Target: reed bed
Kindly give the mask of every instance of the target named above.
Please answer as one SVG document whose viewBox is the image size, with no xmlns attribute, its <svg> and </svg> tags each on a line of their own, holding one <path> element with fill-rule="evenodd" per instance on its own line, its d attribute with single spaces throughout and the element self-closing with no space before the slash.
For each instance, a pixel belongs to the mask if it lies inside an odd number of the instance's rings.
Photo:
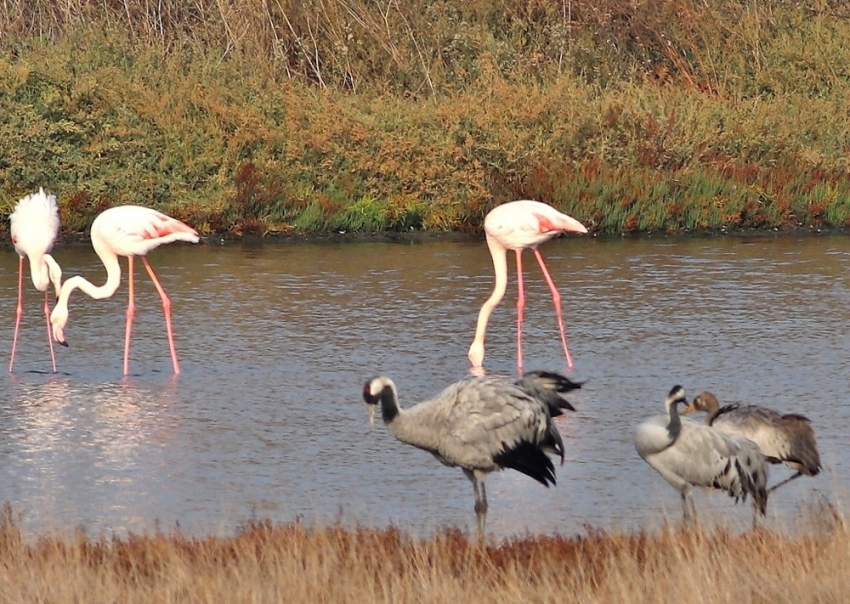
<svg viewBox="0 0 850 604">
<path fill-rule="evenodd" d="M 810 535 L 792 537 L 761 528 L 741 534 L 720 529 L 671 527 L 651 534 L 593 530 L 579 536 L 523 536 L 481 546 L 458 531 L 449 529 L 427 538 L 414 538 L 394 528 L 380 530 L 342 527 L 309 528 L 301 524 L 252 523 L 230 537 L 189 538 L 178 534 L 131 535 L 125 538 L 91 538 L 80 533 L 26 540 L 8 507 L 0 531 L 0 602 L 174 603 L 179 602 L 495 602 L 769 602 L 773 603 L 844 602 L 850 600 L 850 535 L 841 519 L 833 515 Z"/>
<path fill-rule="evenodd" d="M 107 0 L 19 0 L 0 3 L 0 215 L 24 194 L 44 185 L 58 194 L 64 233 L 83 233 L 100 210 L 121 203 L 146 204 L 193 223 L 203 234 L 247 235 L 340 231 L 478 230 L 487 211 L 497 203 L 520 198 L 541 199 L 580 219 L 596 232 L 695 231 L 709 229 L 850 227 L 850 170 L 847 158 L 850 93 L 850 13 L 845 3 L 832 1 L 748 0 L 635 2 L 631 0 L 456 0 L 393 2 L 366 0 Z"/>
</svg>

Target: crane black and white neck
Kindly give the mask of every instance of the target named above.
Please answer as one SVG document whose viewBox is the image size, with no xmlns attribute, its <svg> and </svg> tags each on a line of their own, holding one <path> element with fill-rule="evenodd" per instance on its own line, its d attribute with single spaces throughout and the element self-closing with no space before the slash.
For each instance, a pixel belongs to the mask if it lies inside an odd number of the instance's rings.
<svg viewBox="0 0 850 604">
<path fill-rule="evenodd" d="M 680 492 L 683 501 L 685 521 L 690 521 L 696 513 L 690 493 L 692 487 L 711 487 L 725 491 L 737 501 L 751 495 L 757 511 L 764 515 L 767 501 L 767 461 L 755 443 L 742 436 L 727 434 L 704 424 L 680 417 L 676 407 L 687 402 L 684 389 L 677 385 L 669 393 L 665 402 L 667 414 L 650 418 L 640 424 L 637 428 L 635 436 L 635 447 L 640 456 Z"/>
<path fill-rule="evenodd" d="M 396 386 L 390 378 L 382 376 L 371 379 L 364 386 L 364 400 L 369 404 L 371 418 L 380 402 L 383 421 L 398 440 L 430 452 L 445 465 L 461 468 L 473 485 L 479 539 L 483 539 L 488 506 L 484 482 L 488 473 L 506 468 L 512 468 L 533 478 L 545 486 L 556 483 L 555 468 L 547 453 L 559 455 L 563 464 L 565 444 L 551 418 L 575 409 L 561 395 L 582 386 L 562 375 L 550 372 L 528 372 L 518 379 L 494 376 L 469 377 L 450 385 L 435 397 L 405 410 L 400 407 Z"/>
<path fill-rule="evenodd" d="M 802 475 L 816 476 L 822 470 L 816 439 L 809 419 L 805 416 L 793 413 L 783 415 L 771 409 L 758 405 L 745 405 L 733 404 L 721 406 L 713 393 L 705 391 L 693 399 L 692 403 L 682 410 L 683 415 L 694 411 L 704 411 L 708 414 L 706 424 L 726 433 L 744 436 L 756 443 L 771 464 L 784 464 L 797 473 L 770 488 L 769 493 Z"/>
</svg>

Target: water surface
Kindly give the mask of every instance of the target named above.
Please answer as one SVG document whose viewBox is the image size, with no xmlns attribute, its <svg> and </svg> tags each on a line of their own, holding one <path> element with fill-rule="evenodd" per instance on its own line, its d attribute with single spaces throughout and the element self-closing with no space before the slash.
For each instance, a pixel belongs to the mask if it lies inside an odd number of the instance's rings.
<svg viewBox="0 0 850 604">
<path fill-rule="evenodd" d="M 472 487 L 459 470 L 446 468 L 428 454 L 397 442 L 379 422 L 371 429 L 361 394 L 365 380 L 380 373 L 395 379 L 404 406 L 426 399 L 469 372 L 466 356 L 480 305 L 492 289 L 492 267 L 484 242 L 436 242 L 412 244 L 353 243 L 167 246 L 148 256 L 172 298 L 175 335 L 183 373 L 173 377 L 159 298 L 142 269 L 137 271 L 137 310 L 129 378 L 121 377 L 127 280 L 112 299 L 97 301 L 75 291 L 66 333 L 71 348 L 57 350 L 60 373 L 52 374 L 38 294 L 29 282 L 15 374 L 4 374 L 0 391 L 0 496 L 20 512 L 27 532 L 83 527 L 92 535 L 179 528 L 188 535 L 229 534 L 249 519 L 375 526 L 397 525 L 417 535 L 448 525 L 474 530 Z M 563 296 L 568 335 L 576 364 L 568 375 L 588 382 L 570 399 L 578 412 L 557 420 L 566 444 L 567 462 L 558 469 L 558 486 L 548 489 L 514 471 L 495 474 L 488 479 L 489 530 L 498 536 L 537 532 L 580 533 L 588 526 L 631 529 L 656 527 L 682 514 L 678 494 L 635 454 L 633 428 L 645 417 L 661 413 L 666 392 L 679 382 L 693 395 L 710 388 L 722 402 L 756 402 L 809 415 L 817 431 L 825 472 L 815 479 L 800 478 L 770 498 L 768 523 L 787 528 L 820 497 L 841 506 L 850 477 L 846 449 L 850 410 L 847 404 L 850 239 L 842 236 L 605 240 L 577 236 L 547 243 L 542 250 Z M 565 369 L 548 290 L 535 261 L 527 257 L 526 368 Z M 515 373 L 515 277 L 512 263 L 508 294 L 491 319 L 485 364 L 489 372 Z M 0 254 L 0 337 L 10 351 L 17 281 L 17 256 L 9 249 Z M 54 254 L 68 276 L 81 273 L 99 285 L 106 277 L 95 253 L 83 245 L 59 247 Z M 752 512 L 721 494 L 699 494 L 695 501 L 701 516 L 747 524 Z M 776 469 L 772 482 L 791 473 Z"/>
</svg>

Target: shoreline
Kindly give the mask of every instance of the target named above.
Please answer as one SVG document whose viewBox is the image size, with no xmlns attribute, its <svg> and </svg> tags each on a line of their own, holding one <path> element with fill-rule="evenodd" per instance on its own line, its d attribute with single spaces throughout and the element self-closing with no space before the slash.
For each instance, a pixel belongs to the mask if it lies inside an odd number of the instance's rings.
<svg viewBox="0 0 850 604">
<path fill-rule="evenodd" d="M 415 230 L 407 231 L 366 232 L 362 231 L 346 232 L 334 231 L 310 233 L 271 233 L 264 236 L 250 235 L 231 237 L 221 234 L 201 235 L 201 244 L 223 246 L 237 244 L 253 245 L 272 244 L 287 244 L 392 243 L 413 245 L 438 241 L 474 243 L 484 240 L 483 230 L 472 232 Z M 589 237 L 600 241 L 654 239 L 713 239 L 721 237 L 743 239 L 834 236 L 850 236 L 850 227 L 812 227 L 798 226 L 783 229 L 777 228 L 754 229 L 738 228 L 664 232 L 657 231 L 615 233 L 591 232 L 585 235 L 570 235 L 570 237 Z M 61 233 L 55 244 L 72 246 L 89 243 L 89 233 Z M 11 241 L 2 242 L 2 247 L 12 249 Z"/>
</svg>

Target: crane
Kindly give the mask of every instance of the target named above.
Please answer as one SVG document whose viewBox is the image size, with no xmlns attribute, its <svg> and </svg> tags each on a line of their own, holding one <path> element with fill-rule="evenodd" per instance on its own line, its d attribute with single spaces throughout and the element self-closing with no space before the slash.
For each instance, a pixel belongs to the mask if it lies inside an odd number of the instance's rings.
<svg viewBox="0 0 850 604">
<path fill-rule="evenodd" d="M 698 422 L 679 416 L 676 406 L 687 403 L 684 387 L 677 385 L 670 390 L 665 402 L 666 414 L 649 418 L 637 427 L 635 435 L 635 447 L 640 456 L 680 492 L 683 503 L 685 522 L 692 521 L 695 515 L 695 508 L 690 494 L 692 487 L 711 487 L 725 491 L 737 500 L 746 500 L 747 495 L 751 495 L 756 509 L 764 516 L 768 495 L 766 489 L 768 462 L 755 443 L 742 436 L 732 435 Z"/>
<path fill-rule="evenodd" d="M 815 435 L 809 419 L 805 416 L 793 413 L 783 415 L 771 409 L 758 405 L 748 405 L 730 404 L 721 407 L 717 398 L 711 391 L 705 391 L 694 398 L 690 404 L 682 410 L 682 414 L 698 411 L 707 411 L 707 425 L 729 434 L 737 434 L 748 438 L 757 444 L 769 463 L 776 464 L 784 464 L 797 473 L 770 488 L 769 493 L 802 475 L 813 476 L 818 475 L 822 468 Z"/>
<path fill-rule="evenodd" d="M 380 403 L 383 420 L 392 434 L 400 441 L 428 451 L 444 464 L 451 467 L 460 467 L 473 485 L 478 533 L 479 539 L 483 540 L 488 506 L 484 480 L 488 473 L 509 467 L 529 476 L 547 487 L 556 482 L 554 465 L 546 454 L 557 454 L 564 460 L 563 440 L 552 420 L 567 410 L 574 411 L 572 405 L 561 396 L 582 385 L 554 372 L 527 372 L 519 379 L 497 376 L 471 376 L 450 385 L 435 397 L 405 410 L 400 407 L 396 385 L 390 378 L 383 376 L 376 377 L 366 382 L 363 395 L 373 422 L 376 407 Z"/>
</svg>

